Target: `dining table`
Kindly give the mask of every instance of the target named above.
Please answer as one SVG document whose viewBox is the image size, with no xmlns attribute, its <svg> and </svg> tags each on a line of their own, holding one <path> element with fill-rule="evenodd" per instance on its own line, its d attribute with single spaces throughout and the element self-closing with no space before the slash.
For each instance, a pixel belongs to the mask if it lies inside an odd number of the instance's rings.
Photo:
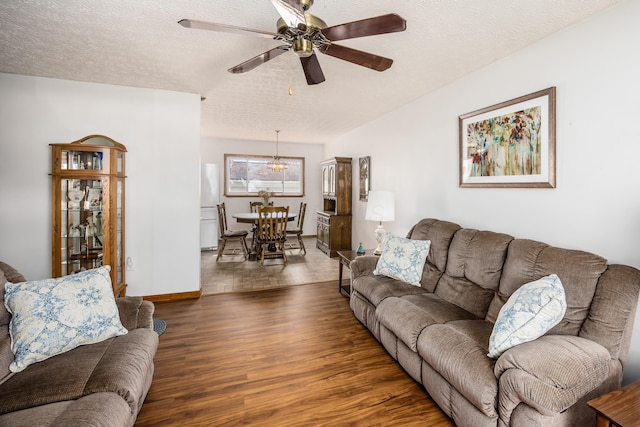
<svg viewBox="0 0 640 427">
<path fill-rule="evenodd" d="M 237 213 L 232 215 L 233 219 L 234 217 L 238 223 L 252 223 L 257 225 L 259 217 L 258 212 L 248 212 L 244 213 Z M 298 214 L 290 212 L 288 214 L 288 221 L 292 221 L 297 218 Z"/>
<path fill-rule="evenodd" d="M 257 244 L 257 240 L 255 237 L 255 227 L 257 227 L 259 218 L 259 212 L 245 212 L 243 213 L 236 213 L 231 216 L 235 218 L 238 223 L 244 223 L 253 224 L 256 226 L 253 228 L 254 236 L 252 242 L 252 246 L 250 249 L 249 260 L 257 260 L 257 255 L 258 251 Z M 287 217 L 288 222 L 293 221 L 298 217 L 298 213 L 289 212 Z"/>
</svg>

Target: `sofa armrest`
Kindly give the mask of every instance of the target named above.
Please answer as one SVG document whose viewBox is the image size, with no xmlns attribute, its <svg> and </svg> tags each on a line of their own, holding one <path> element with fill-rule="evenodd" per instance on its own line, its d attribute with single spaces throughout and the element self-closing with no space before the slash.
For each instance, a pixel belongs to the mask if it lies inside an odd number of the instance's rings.
<svg viewBox="0 0 640 427">
<path fill-rule="evenodd" d="M 360 256 L 356 258 L 352 261 L 350 265 L 351 273 L 351 278 L 354 279 L 361 276 L 371 275 L 376 267 L 379 257 L 372 255 L 366 255 L 364 256 Z"/>
<path fill-rule="evenodd" d="M 121 297 L 116 299 L 116 303 L 118 307 L 121 322 L 126 329 L 130 330 L 138 328 L 144 328 L 153 329 L 153 320 L 154 306 L 152 302 L 143 300 L 142 297 Z"/>
<path fill-rule="evenodd" d="M 575 336 L 555 335 L 547 335 L 530 342 L 518 345 L 506 351 L 496 362 L 494 372 L 499 381 L 499 417 L 506 425 L 510 425 L 510 418 L 513 411 L 519 403 L 525 403 L 544 415 L 550 415 L 559 413 L 570 407 L 591 391 L 620 371 L 621 367 L 619 362 L 612 359 L 608 350 L 596 342 Z"/>
</svg>

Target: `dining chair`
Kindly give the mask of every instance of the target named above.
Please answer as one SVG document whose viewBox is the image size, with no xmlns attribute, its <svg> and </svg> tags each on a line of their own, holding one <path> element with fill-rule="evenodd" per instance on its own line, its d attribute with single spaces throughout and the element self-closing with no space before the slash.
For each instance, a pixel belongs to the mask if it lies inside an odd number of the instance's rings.
<svg viewBox="0 0 640 427">
<path fill-rule="evenodd" d="M 286 251 L 285 253 L 286 230 L 288 219 L 289 207 L 277 206 L 279 207 L 258 207 L 257 241 L 261 259 L 261 266 L 264 266 L 264 259 L 267 254 L 269 258 L 281 256 L 284 260 L 285 265 L 287 264 Z"/>
<path fill-rule="evenodd" d="M 227 241 L 239 241 L 245 257 L 245 261 L 249 256 L 249 250 L 247 246 L 246 238 L 248 234 L 248 230 L 229 230 L 227 221 L 225 204 L 224 202 L 217 205 L 218 215 L 218 219 L 220 234 L 220 241 L 219 243 L 216 261 L 218 261 L 224 250 Z"/>
<path fill-rule="evenodd" d="M 259 208 L 260 207 L 264 206 L 263 202 L 259 201 L 255 202 L 250 201 L 250 212 L 253 213 L 257 213 Z M 252 225 L 252 237 L 251 248 L 255 247 L 255 245 L 257 234 L 257 224 Z M 272 201 L 268 203 L 268 206 L 273 206 L 273 201 Z"/>
<path fill-rule="evenodd" d="M 259 207 L 263 206 L 263 202 L 258 201 L 256 202 L 251 202 L 250 200 L 250 212 L 255 213 L 257 213 Z M 268 206 L 273 206 L 273 202 L 269 202 Z"/>
<path fill-rule="evenodd" d="M 297 236 L 298 244 L 297 248 L 302 250 L 306 256 L 306 249 L 304 245 L 302 237 L 304 220 L 305 215 L 306 211 L 307 203 L 301 201 L 299 213 L 297 219 L 297 223 L 295 227 L 288 228 L 285 232 L 289 235 L 293 235 Z M 296 249 L 296 247 L 289 245 L 289 249 Z"/>
</svg>

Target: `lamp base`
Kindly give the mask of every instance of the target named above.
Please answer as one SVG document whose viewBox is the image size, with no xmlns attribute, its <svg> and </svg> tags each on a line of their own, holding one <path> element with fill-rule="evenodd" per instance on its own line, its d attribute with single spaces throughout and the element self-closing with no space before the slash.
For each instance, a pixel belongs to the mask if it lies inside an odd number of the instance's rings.
<svg viewBox="0 0 640 427">
<path fill-rule="evenodd" d="M 379 222 L 378 228 L 375 231 L 376 236 L 377 246 L 373 253 L 375 254 L 373 255 L 380 255 L 382 252 L 382 247 L 387 233 L 382 226 L 382 222 Z"/>
</svg>

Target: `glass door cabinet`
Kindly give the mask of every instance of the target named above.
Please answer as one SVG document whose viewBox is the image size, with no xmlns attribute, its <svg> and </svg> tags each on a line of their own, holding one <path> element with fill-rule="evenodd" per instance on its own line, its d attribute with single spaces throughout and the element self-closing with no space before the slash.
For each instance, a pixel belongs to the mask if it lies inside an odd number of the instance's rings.
<svg viewBox="0 0 640 427">
<path fill-rule="evenodd" d="M 52 148 L 52 277 L 59 277 L 106 265 L 111 266 L 110 275 L 115 296 L 124 296 L 126 292 L 124 239 L 125 229 L 124 213 L 125 179 L 125 146 L 104 135 L 91 135 L 77 141 L 63 144 L 50 144 Z"/>
</svg>

